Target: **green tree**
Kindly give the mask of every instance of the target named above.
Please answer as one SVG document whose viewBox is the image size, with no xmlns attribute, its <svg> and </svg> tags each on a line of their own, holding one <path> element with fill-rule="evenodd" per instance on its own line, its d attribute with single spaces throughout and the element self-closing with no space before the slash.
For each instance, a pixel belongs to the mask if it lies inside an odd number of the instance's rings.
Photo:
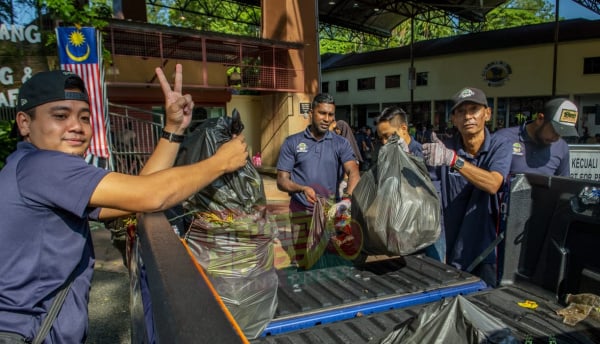
<svg viewBox="0 0 600 344">
<path fill-rule="evenodd" d="M 181 1 L 175 0 L 152 0 L 147 3 L 148 22 L 157 24 L 195 29 L 198 30 L 257 37 L 259 33 L 261 18 L 261 11 L 260 7 L 243 5 L 237 2 L 222 0 Z"/>
<path fill-rule="evenodd" d="M 102 30 L 108 23 L 107 19 L 112 17 L 112 11 L 106 0 L 37 0 L 41 15 L 46 16 L 54 20 L 59 21 L 66 26 L 87 26 Z M 54 51 L 56 48 L 56 36 L 54 31 L 45 33 L 44 39 L 46 46 Z M 103 57 L 109 64 L 111 60 L 110 52 L 103 47 Z"/>
<path fill-rule="evenodd" d="M 4 167 L 6 159 L 16 148 L 16 139 L 10 137 L 10 135 L 14 121 L 0 120 L 0 170 Z"/>
<path fill-rule="evenodd" d="M 487 31 L 548 22 L 554 20 L 554 6 L 549 2 L 542 0 L 511 0 L 490 11 L 486 16 L 486 21 L 480 25 L 462 21 L 441 11 L 432 11 L 426 14 L 417 14 L 414 18 L 414 23 L 409 19 L 403 22 L 392 31 L 392 37 L 385 39 L 378 37 L 354 33 L 350 30 L 338 28 L 321 28 L 321 53 L 339 53 L 362 52 L 409 45 L 411 41 L 411 32 L 414 27 L 414 42 L 452 36 L 474 31 Z"/>
<path fill-rule="evenodd" d="M 484 30 L 487 31 L 520 26 L 542 23 L 554 20 L 554 4 L 542 0 L 513 0 L 499 6 L 488 13 L 486 17 L 486 21 L 484 25 Z"/>
</svg>

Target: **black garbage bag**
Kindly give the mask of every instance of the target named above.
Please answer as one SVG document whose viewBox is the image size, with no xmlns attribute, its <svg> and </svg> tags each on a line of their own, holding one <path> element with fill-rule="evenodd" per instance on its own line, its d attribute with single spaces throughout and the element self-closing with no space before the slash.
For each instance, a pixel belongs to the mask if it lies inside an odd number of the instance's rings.
<svg viewBox="0 0 600 344">
<path fill-rule="evenodd" d="M 229 173 L 216 180 L 210 185 L 188 199 L 184 205 L 187 211 L 197 209 L 203 211 L 209 209 L 219 211 L 225 211 L 229 209 L 239 209 L 249 213 L 253 212 L 256 207 L 266 206 L 266 199 L 263 182 L 259 174 L 249 159 L 245 166 L 233 173 Z M 231 139 L 233 135 L 240 134 L 244 128 L 238 111 L 234 109 L 231 117 L 224 116 L 207 120 L 186 137 L 180 148 L 175 165 L 184 165 L 194 163 L 212 156 L 220 146 Z"/>
<path fill-rule="evenodd" d="M 377 342 L 381 344 L 419 344 L 450 343 L 473 344 L 487 343 L 506 344 L 515 344 L 519 343 L 510 330 L 501 320 L 486 312 L 460 295 L 454 298 L 443 299 L 422 309 L 417 316 L 406 321 L 398 326 L 384 338 Z"/>
<path fill-rule="evenodd" d="M 170 219 L 172 224 L 181 224 L 175 218 L 188 217 L 189 226 L 185 230 L 184 240 L 197 261 L 205 270 L 213 286 L 248 339 L 258 337 L 273 317 L 277 306 L 277 290 L 278 280 L 274 266 L 274 240 L 277 235 L 277 228 L 274 221 L 267 215 L 264 188 L 261 176 L 248 159 L 246 165 L 237 171 L 223 175 L 206 187 L 190 197 L 183 204 L 182 213 Z M 220 146 L 231 139 L 233 135 L 241 133 L 243 126 L 238 112 L 234 109 L 232 117 L 225 116 L 215 119 L 209 119 L 193 131 L 183 142 L 176 160 L 176 165 L 186 165 L 205 159 L 213 155 Z"/>
<path fill-rule="evenodd" d="M 363 245 L 362 251 L 366 254 L 381 255 L 408 255 L 426 247 L 433 243 L 439 236 L 441 231 L 440 222 L 440 203 L 437 193 L 422 159 L 405 153 L 399 143 L 397 135 L 393 135 L 388 142 L 380 148 L 376 164 L 362 175 L 359 182 L 353 191 L 352 210 L 353 228 L 353 232 L 362 231 Z"/>
</svg>

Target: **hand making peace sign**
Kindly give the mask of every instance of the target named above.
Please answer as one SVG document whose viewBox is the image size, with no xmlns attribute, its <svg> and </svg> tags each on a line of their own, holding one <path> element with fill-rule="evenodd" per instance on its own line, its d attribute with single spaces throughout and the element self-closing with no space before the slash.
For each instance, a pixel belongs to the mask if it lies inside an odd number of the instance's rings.
<svg viewBox="0 0 600 344">
<path fill-rule="evenodd" d="M 175 79 L 173 89 L 171 87 L 162 69 L 158 66 L 155 70 L 165 97 L 165 104 L 166 118 L 165 129 L 170 129 L 169 131 L 179 135 L 183 135 L 186 128 L 190 125 L 194 103 L 190 94 L 182 95 L 182 64 L 176 64 L 175 71 Z"/>
</svg>

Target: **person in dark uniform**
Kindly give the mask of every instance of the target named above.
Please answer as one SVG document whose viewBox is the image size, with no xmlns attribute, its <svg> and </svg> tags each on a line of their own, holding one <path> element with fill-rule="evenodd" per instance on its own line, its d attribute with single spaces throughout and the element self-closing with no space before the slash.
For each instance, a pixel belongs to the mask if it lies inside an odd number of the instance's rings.
<svg viewBox="0 0 600 344">
<path fill-rule="evenodd" d="M 545 175 L 570 176 L 570 164 L 569 148 L 562 136 L 577 136 L 576 123 L 578 116 L 577 106 L 566 98 L 555 98 L 545 104 L 543 112 L 538 113 L 535 119 L 527 122 L 520 126 L 498 130 L 494 135 L 505 138 L 512 144 L 512 159 L 510 171 L 512 174 L 521 173 L 532 173 Z"/>
<path fill-rule="evenodd" d="M 286 192 L 291 196 L 289 208 L 292 224 L 292 238 L 283 238 L 282 244 L 300 268 L 307 268 L 318 267 L 305 259 L 307 232 L 309 228 L 314 206 L 318 196 L 328 199 L 332 198 L 337 202 L 341 201 L 348 202 L 345 206 L 349 208 L 349 199 L 360 177 L 357 159 L 350 144 L 347 139 L 330 131 L 329 126 L 335 119 L 335 103 L 332 96 L 324 92 L 315 96 L 310 111 L 311 124 L 303 131 L 286 138 L 281 148 L 277 164 L 277 185 L 279 190 Z M 348 176 L 346 194 L 340 196 L 338 187 L 344 178 L 345 173 Z"/>
<path fill-rule="evenodd" d="M 496 237 L 496 227 L 499 210 L 499 204 L 496 194 L 501 188 L 509 173 L 511 158 L 511 147 L 509 142 L 500 136 L 492 136 L 484 125 L 492 117 L 484 92 L 476 88 L 466 87 L 454 95 L 451 119 L 460 134 L 443 142 L 438 139 L 434 142 L 423 144 L 423 155 L 426 164 L 432 167 L 431 173 L 434 184 L 440 191 L 443 217 L 443 223 L 447 247 L 446 262 L 460 269 L 472 272 L 491 286 L 496 286 L 496 255 L 494 250 L 487 255 L 482 256 L 485 250 L 492 245 Z M 480 263 L 476 262 L 478 258 L 482 259 Z"/>
<path fill-rule="evenodd" d="M 422 144 L 411 137 L 408 131 L 408 127 L 407 114 L 401 107 L 393 106 L 384 108 L 376 120 L 376 126 L 377 132 L 382 144 L 386 144 L 390 136 L 394 134 L 398 135 L 404 142 L 407 146 L 409 154 L 423 158 L 422 149 Z"/>
<path fill-rule="evenodd" d="M 386 144 L 390 136 L 394 134 L 398 135 L 407 145 L 405 151 L 417 157 L 423 158 L 422 144 L 410 136 L 408 129 L 408 120 L 407 115 L 402 108 L 395 106 L 384 108 L 381 114 L 376 120 L 377 132 L 383 144 Z M 443 262 L 445 262 L 446 248 L 445 236 L 442 225 L 442 230 L 438 239 L 424 250 L 425 255 Z"/>
<path fill-rule="evenodd" d="M 153 154 L 139 176 L 116 173 L 87 164 L 83 158 L 92 137 L 89 100 L 83 80 L 74 73 L 66 71 L 39 72 L 23 84 L 19 91 L 16 121 L 21 138 L 16 151 L 8 157 L 6 166 L 0 171 L 0 250 L 0 335 L 30 343 L 36 336 L 54 301 L 58 290 L 64 288 L 66 295 L 44 343 L 85 343 L 88 323 L 88 301 L 95 260 L 88 220 L 102 220 L 138 212 L 153 212 L 165 210 L 181 202 L 225 173 L 234 171 L 245 165 L 247 158 L 247 147 L 241 135 L 222 145 L 215 155 L 208 159 L 188 166 L 171 168 L 183 139 L 182 135 L 190 122 L 193 103 L 191 96 L 182 94 L 182 66 L 177 64 L 173 91 L 160 68 L 155 71 L 165 96 L 166 122 L 162 136 Z"/>
</svg>

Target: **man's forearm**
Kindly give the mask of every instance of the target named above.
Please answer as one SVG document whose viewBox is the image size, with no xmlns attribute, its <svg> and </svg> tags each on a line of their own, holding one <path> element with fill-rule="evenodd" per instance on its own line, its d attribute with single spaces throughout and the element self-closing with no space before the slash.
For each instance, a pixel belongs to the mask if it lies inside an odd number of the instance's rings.
<svg viewBox="0 0 600 344">
<path fill-rule="evenodd" d="M 465 162 L 464 167 L 459 170 L 460 174 L 464 176 L 469 182 L 479 189 L 491 194 L 497 193 L 501 186 L 503 181 L 503 178 L 500 173 L 493 171 L 489 171 L 480 168 L 470 163 Z"/>
</svg>

